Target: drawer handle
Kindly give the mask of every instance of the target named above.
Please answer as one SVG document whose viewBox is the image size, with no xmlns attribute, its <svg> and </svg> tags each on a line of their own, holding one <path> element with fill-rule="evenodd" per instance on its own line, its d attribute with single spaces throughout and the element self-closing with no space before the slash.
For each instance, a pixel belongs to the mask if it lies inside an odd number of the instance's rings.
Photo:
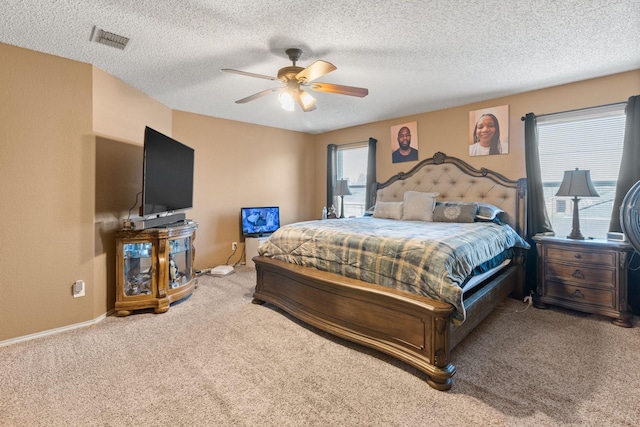
<svg viewBox="0 0 640 427">
<path fill-rule="evenodd" d="M 581 257 L 581 254 L 574 254 L 574 257 L 578 259 L 582 258 Z"/>
<path fill-rule="evenodd" d="M 571 295 L 571 297 L 579 299 L 583 299 L 584 298 L 584 294 L 583 293 L 580 289 L 576 289 Z"/>
<path fill-rule="evenodd" d="M 578 269 L 576 269 L 572 274 L 573 277 L 575 278 L 584 279 L 585 277 L 583 273 Z"/>
</svg>

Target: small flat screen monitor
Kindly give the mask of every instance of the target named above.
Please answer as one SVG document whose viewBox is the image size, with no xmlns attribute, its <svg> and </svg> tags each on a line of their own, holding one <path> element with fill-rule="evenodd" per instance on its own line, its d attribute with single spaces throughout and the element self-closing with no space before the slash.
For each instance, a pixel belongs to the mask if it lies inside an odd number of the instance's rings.
<svg viewBox="0 0 640 427">
<path fill-rule="evenodd" d="M 269 235 L 275 231 L 280 227 L 279 207 L 243 207 L 241 210 L 241 215 L 242 235 L 245 237 L 252 237 Z"/>
</svg>

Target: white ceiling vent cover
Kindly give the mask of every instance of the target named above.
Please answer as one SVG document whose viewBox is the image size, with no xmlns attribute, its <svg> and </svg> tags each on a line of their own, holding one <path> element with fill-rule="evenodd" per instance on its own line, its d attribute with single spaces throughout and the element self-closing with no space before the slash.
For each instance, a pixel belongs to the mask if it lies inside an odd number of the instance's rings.
<svg viewBox="0 0 640 427">
<path fill-rule="evenodd" d="M 92 32 L 91 41 L 99 43 L 122 50 L 126 47 L 130 39 L 126 37 L 113 33 L 105 31 L 94 26 Z"/>
</svg>

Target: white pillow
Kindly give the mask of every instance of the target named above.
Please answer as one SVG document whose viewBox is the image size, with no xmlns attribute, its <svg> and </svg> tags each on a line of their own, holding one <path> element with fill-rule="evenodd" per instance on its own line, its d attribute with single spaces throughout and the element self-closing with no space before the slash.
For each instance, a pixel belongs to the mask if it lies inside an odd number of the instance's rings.
<svg viewBox="0 0 640 427">
<path fill-rule="evenodd" d="M 373 217 L 378 218 L 398 219 L 402 219 L 403 209 L 403 202 L 377 202 L 374 210 Z"/>
<path fill-rule="evenodd" d="M 410 220 L 433 221 L 433 214 L 436 204 L 436 198 L 440 193 L 430 193 L 414 191 L 406 191 L 404 196 L 402 220 Z"/>
</svg>

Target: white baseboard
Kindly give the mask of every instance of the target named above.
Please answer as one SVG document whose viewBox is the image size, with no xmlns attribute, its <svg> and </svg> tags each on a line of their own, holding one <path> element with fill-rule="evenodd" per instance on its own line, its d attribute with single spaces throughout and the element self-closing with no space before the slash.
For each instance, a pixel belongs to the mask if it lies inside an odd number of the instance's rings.
<svg viewBox="0 0 640 427">
<path fill-rule="evenodd" d="M 115 313 L 113 309 L 108 312 L 92 320 L 49 330 L 23 336 L 2 341 L 0 341 L 0 347 L 6 346 L 47 336 L 57 334 L 63 332 L 95 325 L 103 320 L 107 317 Z"/>
</svg>

